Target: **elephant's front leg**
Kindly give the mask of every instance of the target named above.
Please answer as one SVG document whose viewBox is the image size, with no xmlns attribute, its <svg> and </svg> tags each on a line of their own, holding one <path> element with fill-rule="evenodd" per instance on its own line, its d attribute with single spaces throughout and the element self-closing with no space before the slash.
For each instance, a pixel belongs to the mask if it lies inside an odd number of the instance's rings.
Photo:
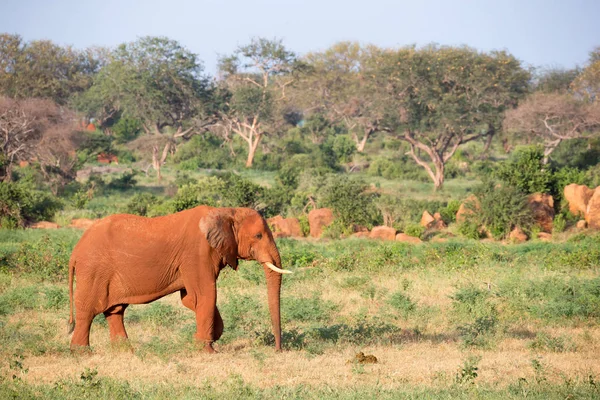
<svg viewBox="0 0 600 400">
<path fill-rule="evenodd" d="M 196 315 L 197 332 L 194 336 L 197 341 L 205 344 L 204 349 L 206 352 L 213 353 L 215 352 L 212 346 L 212 342 L 219 339 L 223 331 L 223 322 L 219 313 L 216 307 L 216 282 L 210 287 L 197 288 L 181 289 L 181 298 L 184 305 L 194 311 Z"/>
</svg>

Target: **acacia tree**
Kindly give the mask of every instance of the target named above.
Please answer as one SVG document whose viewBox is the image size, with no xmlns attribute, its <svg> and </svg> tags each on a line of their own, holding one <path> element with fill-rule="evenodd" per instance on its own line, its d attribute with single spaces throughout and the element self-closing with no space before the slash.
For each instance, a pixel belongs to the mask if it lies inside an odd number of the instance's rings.
<svg viewBox="0 0 600 400">
<path fill-rule="evenodd" d="M 321 52 L 309 53 L 304 59 L 308 67 L 299 86 L 299 90 L 303 93 L 302 100 L 305 109 L 312 110 L 325 114 L 334 123 L 343 123 L 354 140 L 358 152 L 363 152 L 366 144 L 371 135 L 378 131 L 389 131 L 389 127 L 384 123 L 384 114 L 382 104 L 386 101 L 371 70 L 373 58 L 382 51 L 372 45 L 364 47 L 355 42 L 340 42 Z"/>
<path fill-rule="evenodd" d="M 600 46 L 590 53 L 589 63 L 577 77 L 574 81 L 572 86 L 576 93 L 582 96 L 586 100 L 594 102 L 598 102 L 600 99 Z"/>
<path fill-rule="evenodd" d="M 16 98 L 44 98 L 51 99 L 59 104 L 66 104 L 74 94 L 82 92 L 89 88 L 93 77 L 105 62 L 105 50 L 101 48 L 92 48 L 80 51 L 68 46 L 63 47 L 46 40 L 24 42 L 19 35 L 0 34 L 0 95 Z"/>
<path fill-rule="evenodd" d="M 32 99 L 16 100 L 0 96 L 0 180 L 10 182 L 13 166 L 20 161 L 36 162 L 55 193 L 66 183 L 74 179 L 76 160 L 75 154 L 76 144 L 74 116 L 70 111 L 60 107 L 49 99 Z"/>
<path fill-rule="evenodd" d="M 527 90 L 530 76 L 513 56 L 505 52 L 481 53 L 467 47 L 445 47 L 429 46 L 419 49 L 411 47 L 381 53 L 375 63 L 380 86 L 388 92 L 387 112 L 400 133 L 399 138 L 407 142 L 410 148 L 408 154 L 426 171 L 433 181 L 436 190 L 443 186 L 445 165 L 461 145 L 491 135 L 500 130 L 504 111 L 515 105 Z"/>
<path fill-rule="evenodd" d="M 281 120 L 283 115 L 279 111 L 286 97 L 286 88 L 294 82 L 293 74 L 299 67 L 294 53 L 286 49 L 280 40 L 275 39 L 255 38 L 248 45 L 240 46 L 231 56 L 223 57 L 219 60 L 219 70 L 221 77 L 221 84 L 229 90 L 231 94 L 227 110 L 221 114 L 221 122 L 226 131 L 232 132 L 242 138 L 248 144 L 248 152 L 246 167 L 251 167 L 258 147 L 264 136 Z"/>
<path fill-rule="evenodd" d="M 165 127 L 169 126 L 176 130 L 175 137 L 184 136 L 197 127 L 191 121 L 202 114 L 206 105 L 210 103 L 211 85 L 208 77 L 203 75 L 203 67 L 196 55 L 185 49 L 176 41 L 163 37 L 143 37 L 134 42 L 122 44 L 112 52 L 109 63 L 100 70 L 88 92 L 77 100 L 77 107 L 103 122 L 118 115 L 129 117 L 140 121 L 146 133 L 160 135 Z"/>
<path fill-rule="evenodd" d="M 562 141 L 575 139 L 595 137 L 600 134 L 600 102 L 593 103 L 579 99 L 568 93 L 545 93 L 537 92 L 530 96 L 515 109 L 507 112 L 505 123 L 506 128 L 516 132 L 516 134 L 533 135 L 535 139 L 540 140 L 544 146 L 544 155 L 543 164 L 547 163 L 550 155 L 559 145 Z"/>
</svg>

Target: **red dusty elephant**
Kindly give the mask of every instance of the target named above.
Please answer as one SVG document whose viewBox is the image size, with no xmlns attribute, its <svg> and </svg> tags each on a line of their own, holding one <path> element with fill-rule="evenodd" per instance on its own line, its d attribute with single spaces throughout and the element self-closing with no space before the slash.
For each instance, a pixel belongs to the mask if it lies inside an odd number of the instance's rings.
<svg viewBox="0 0 600 400">
<path fill-rule="evenodd" d="M 214 352 L 212 343 L 220 338 L 223 331 L 223 322 L 216 306 L 217 295 L 216 282 L 221 269 L 228 265 L 237 270 L 238 259 L 258 261 L 264 267 L 267 283 L 269 307 L 276 349 L 281 350 L 280 303 L 281 274 L 291 272 L 281 269 L 281 258 L 267 223 L 256 211 L 245 208 L 218 208 L 201 206 L 167 216 L 150 218 L 124 214 L 114 215 L 100 220 L 87 230 L 74 248 L 69 265 L 70 329 L 72 333 L 71 350 L 88 348 L 90 327 L 95 316 L 104 312 L 109 326 L 111 342 L 127 338 L 123 320 L 128 304 L 145 304 L 177 291 L 181 294 L 182 303 L 196 313 L 196 340 L 203 342 L 206 352 Z M 73 320 L 73 279 L 75 274 L 77 281 L 74 301 L 76 312 Z"/>
</svg>

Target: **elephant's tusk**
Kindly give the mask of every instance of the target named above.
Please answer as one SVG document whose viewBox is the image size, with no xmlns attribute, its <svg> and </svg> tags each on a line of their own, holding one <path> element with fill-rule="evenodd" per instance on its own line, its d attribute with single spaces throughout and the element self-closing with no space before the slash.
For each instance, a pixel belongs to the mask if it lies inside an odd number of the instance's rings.
<svg viewBox="0 0 600 400">
<path fill-rule="evenodd" d="M 265 265 L 272 270 L 281 274 L 291 274 L 292 272 L 292 271 L 281 269 L 277 267 L 271 263 L 267 262 L 265 262 Z"/>
</svg>

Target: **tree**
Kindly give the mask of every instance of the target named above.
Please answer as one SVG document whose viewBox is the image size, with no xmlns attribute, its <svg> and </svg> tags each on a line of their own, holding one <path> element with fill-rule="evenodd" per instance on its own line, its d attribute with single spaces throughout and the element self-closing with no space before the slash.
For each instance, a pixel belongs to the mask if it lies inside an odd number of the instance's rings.
<svg viewBox="0 0 600 400">
<path fill-rule="evenodd" d="M 467 47 L 440 47 L 432 45 L 419 49 L 409 47 L 383 52 L 375 61 L 379 66 L 376 70 L 380 87 L 386 88 L 388 94 L 387 113 L 400 133 L 398 137 L 410 146 L 408 154 L 426 171 L 433 181 L 436 190 L 443 186 L 445 165 L 461 145 L 466 143 L 493 135 L 501 129 L 504 111 L 514 106 L 527 91 L 530 75 L 513 56 L 503 51 L 498 52 L 482 53 Z"/>
<path fill-rule="evenodd" d="M 569 92 L 572 88 L 573 83 L 581 73 L 581 69 L 577 68 L 567 70 L 554 68 L 545 71 L 538 77 L 534 87 L 536 91 L 540 91 L 546 93 L 552 93 L 561 92 L 559 93 Z"/>
<path fill-rule="evenodd" d="M 573 85 L 574 90 L 585 99 L 594 102 L 598 102 L 600 98 L 600 46 L 590 53 L 590 57 L 588 65 L 583 70 L 579 76 L 574 80 Z"/>
<path fill-rule="evenodd" d="M 544 164 L 546 164 L 550 155 L 562 141 L 597 136 L 600 132 L 600 103 L 591 103 L 577 98 L 571 94 L 565 93 L 545 93 L 537 92 L 530 96 L 515 109 L 506 113 L 505 127 L 519 134 L 533 135 L 534 139 L 541 140 L 544 146 Z"/>
<path fill-rule="evenodd" d="M 358 152 L 363 152 L 367 142 L 373 133 L 383 130 L 390 130 L 385 124 L 382 103 L 385 99 L 378 87 L 370 65 L 375 55 L 381 50 L 373 46 L 364 47 L 355 42 L 339 42 L 323 52 L 315 53 L 309 53 L 305 58 L 308 67 L 299 86 L 304 93 L 305 108 L 316 110 L 327 115 L 330 120 L 335 123 L 343 123 L 351 134 Z"/>
<path fill-rule="evenodd" d="M 231 56 L 223 57 L 219 60 L 219 69 L 222 79 L 222 84 L 231 92 L 231 97 L 228 103 L 228 110 L 221 115 L 222 123 L 226 130 L 234 133 L 243 139 L 248 145 L 248 152 L 246 167 L 251 167 L 259 144 L 270 128 L 275 128 L 275 124 L 282 121 L 283 113 L 278 113 L 278 106 L 281 106 L 286 96 L 286 88 L 295 81 L 293 75 L 298 66 L 295 54 L 284 47 L 281 40 L 270 40 L 263 38 L 254 38 L 248 45 L 240 46 Z"/>
<path fill-rule="evenodd" d="M 20 161 L 38 162 L 42 172 L 55 193 L 66 183 L 74 179 L 76 160 L 75 154 L 76 144 L 74 115 L 66 109 L 60 107 L 50 100 L 40 99 L 32 99 L 18 100 L 2 97 L 0 101 L 0 158 L 0 180 L 5 181 L 10 181 L 14 165 Z"/>
<path fill-rule="evenodd" d="M 203 66 L 194 54 L 185 49 L 176 41 L 163 37 L 144 37 L 134 42 L 122 44 L 112 52 L 109 63 L 98 73 L 91 88 L 80 98 L 76 100 L 77 108 L 99 119 L 101 123 L 120 115 L 141 121 L 143 128 L 147 134 L 153 133 L 159 135 L 165 127 L 169 126 L 176 130 L 175 137 L 184 136 L 196 128 L 192 119 L 202 116 L 209 106 L 212 89 L 209 79 L 203 75 Z"/>
<path fill-rule="evenodd" d="M 19 35 L 0 34 L 0 95 L 16 98 L 48 98 L 64 106 L 74 94 L 82 92 L 89 88 L 93 77 L 103 64 L 105 60 L 105 50 L 101 48 L 92 48 L 81 51 L 76 50 L 69 46 L 63 47 L 57 45 L 50 41 L 45 40 L 33 41 L 26 44 Z"/>
</svg>

